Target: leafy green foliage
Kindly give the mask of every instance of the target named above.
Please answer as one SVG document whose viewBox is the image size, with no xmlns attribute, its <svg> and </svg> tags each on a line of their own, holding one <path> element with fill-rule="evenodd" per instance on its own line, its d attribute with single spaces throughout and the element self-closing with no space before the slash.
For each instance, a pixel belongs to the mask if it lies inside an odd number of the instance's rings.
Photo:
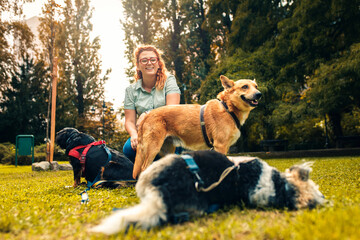
<svg viewBox="0 0 360 240">
<path fill-rule="evenodd" d="M 357 69 L 359 56 L 358 45 L 360 38 L 359 31 L 354 30 L 354 26 L 360 26 L 360 17 L 359 2 L 350 0 L 338 1 L 294 1 L 290 2 L 278 1 L 210 1 L 209 21 L 215 24 L 221 22 L 230 29 L 221 38 L 226 44 L 221 56 L 206 78 L 198 92 L 200 96 L 200 102 L 204 103 L 210 98 L 214 98 L 221 87 L 216 80 L 221 73 L 233 79 L 248 78 L 256 78 L 261 89 L 264 94 L 259 107 L 252 112 L 242 131 L 242 151 L 260 150 L 258 146 L 259 141 L 265 139 L 289 139 L 291 149 L 312 148 L 321 148 L 325 139 L 324 116 L 327 120 L 327 129 L 333 147 L 336 138 L 343 135 L 358 135 L 358 123 L 354 121 L 345 121 L 346 116 L 357 112 L 359 103 L 358 96 L 355 92 L 359 92 L 358 80 L 360 76 Z"/>
<path fill-rule="evenodd" d="M 258 107 L 250 115 L 242 131 L 242 136 L 238 144 L 238 151 L 258 151 L 260 140 L 273 139 L 288 139 L 290 149 L 319 148 L 323 146 L 325 129 L 329 136 L 330 147 L 335 145 L 335 140 L 342 135 L 359 135 L 359 67 L 360 15 L 359 1 L 347 0 L 260 1 L 238 0 L 175 0 L 137 1 L 122 0 L 125 17 L 122 23 L 125 33 L 126 55 L 130 64 L 127 73 L 130 79 L 133 75 L 133 51 L 137 44 L 153 44 L 164 51 L 164 60 L 169 71 L 177 77 L 178 84 L 182 92 L 181 103 L 203 103 L 215 97 L 222 89 L 218 76 L 223 74 L 233 79 L 256 78 L 263 96 Z M 97 53 L 100 47 L 99 38 L 91 40 L 89 36 L 92 29 L 89 0 L 66 1 L 61 13 L 54 1 L 49 0 L 44 7 L 40 37 L 46 49 L 45 54 L 51 70 L 52 66 L 51 56 L 59 56 L 59 75 L 58 93 L 57 112 L 57 131 L 66 126 L 76 127 L 83 131 L 90 131 L 89 126 L 101 125 L 98 119 L 87 119 L 90 105 L 97 105 L 103 97 L 103 85 L 108 75 L 101 76 L 101 60 Z M 1 94 L 7 90 L 13 73 L 18 71 L 15 60 L 32 48 L 32 34 L 24 25 L 16 21 L 9 22 L 0 17 L 0 88 Z M 12 1 L 0 1 L 0 11 L 10 11 L 17 15 L 21 13 L 21 4 Z M 19 42 L 19 49 L 11 53 L 8 36 L 14 36 Z M 2 141 L 13 141 L 12 135 L 2 134 Z M 12 118 L 3 120 L 12 122 Z"/>
<path fill-rule="evenodd" d="M 133 53 L 137 46 L 141 44 L 154 44 L 157 40 L 160 37 L 156 35 L 163 31 L 161 25 L 162 18 L 165 14 L 164 8 L 162 10 L 163 5 L 161 1 L 139 0 L 122 0 L 122 4 L 124 9 L 124 19 L 125 19 L 122 23 L 125 34 L 125 43 L 127 48 L 125 53 L 127 58 L 130 65 L 126 70 L 126 73 L 129 78 L 131 83 L 133 81 L 134 71 Z"/>
<path fill-rule="evenodd" d="M 43 142 L 45 135 L 45 115 L 47 108 L 46 100 L 48 92 L 47 86 L 50 80 L 49 72 L 42 61 L 38 62 L 26 55 L 18 66 L 19 70 L 13 73 L 10 83 L 10 87 L 2 93 L 3 99 L 0 104 L 0 142 L 10 141 L 14 143 L 17 135 L 22 134 L 30 134 L 34 135 L 36 144 Z"/>
<path fill-rule="evenodd" d="M 304 110 L 301 115 L 307 114 L 312 117 L 323 117 L 325 113 L 329 119 L 329 129 L 333 139 L 344 134 L 342 130 L 342 116 L 357 104 L 357 99 L 353 97 L 353 91 L 359 91 L 359 87 L 355 82 L 360 76 L 356 70 L 354 72 L 354 66 L 359 58 L 359 54 L 357 45 L 360 39 L 359 31 L 354 31 L 353 27 L 360 24 L 359 18 L 360 14 L 358 1 L 329 1 L 295 1 L 291 15 L 277 24 L 279 33 L 275 40 L 275 44 L 271 54 L 274 64 L 279 67 L 279 72 L 276 76 L 275 84 L 280 85 L 279 89 L 284 95 L 292 92 L 294 105 L 297 105 Z M 303 121 L 302 117 L 292 119 L 297 122 Z M 285 101 L 284 97 L 280 100 Z"/>
<path fill-rule="evenodd" d="M 359 218 L 353 217 L 360 214 L 360 173 L 359 169 L 360 163 L 360 157 L 342 157 L 340 158 L 309 158 L 304 160 L 314 162 L 311 178 L 320 186 L 320 190 L 330 202 L 324 206 L 311 210 L 292 211 L 269 209 L 247 209 L 240 206 L 230 206 L 223 210 L 201 217 L 192 219 L 188 222 L 177 225 L 167 225 L 146 231 L 130 228 L 127 234 L 122 233 L 112 236 L 88 233 L 86 229 L 99 223 L 101 219 L 109 215 L 114 207 L 123 208 L 135 205 L 138 201 L 133 187 L 113 190 L 105 189 L 89 190 L 90 203 L 81 206 L 79 193 L 84 190 L 84 186 L 74 189 L 70 187 L 64 187 L 72 184 L 72 172 L 32 172 L 30 166 L 23 166 L 17 167 L 0 165 L 0 238 L 11 239 L 113 239 L 278 239 L 358 239 Z M 301 163 L 302 159 L 291 159 L 285 160 L 273 159 L 266 162 L 282 171 L 293 165 Z"/>
<path fill-rule="evenodd" d="M 17 60 L 21 59 L 24 55 L 34 49 L 32 43 L 34 35 L 26 24 L 20 20 L 22 13 L 22 4 L 26 2 L 30 2 L 33 0 L 24 0 L 20 2 L 15 0 L 6 0 L 8 1 L 1 0 L 0 3 L 0 91 L 6 90 L 9 85 L 8 84 L 11 73 L 17 65 Z M 9 20 L 6 16 L 14 16 L 14 20 Z M 16 46 L 12 46 L 15 41 L 17 42 Z M 3 14 L 4 11 L 7 14 Z"/>
<path fill-rule="evenodd" d="M 104 76 L 101 76 L 101 60 L 98 52 L 100 48 L 100 41 L 98 37 L 90 40 L 90 33 L 92 30 L 92 25 L 90 20 L 92 15 L 92 10 L 90 6 L 89 0 L 74 1 L 67 0 L 63 9 L 62 15 L 64 16 L 64 20 L 62 24 L 61 32 L 58 37 L 59 60 L 59 73 L 60 75 L 58 87 L 58 91 L 67 94 L 62 94 L 58 102 L 58 107 L 59 116 L 56 122 L 63 123 L 62 118 L 69 119 L 77 124 L 65 125 L 57 124 L 59 130 L 66 126 L 77 126 L 80 130 L 84 130 L 81 124 L 84 122 L 85 114 L 90 110 L 90 106 L 95 104 L 103 96 L 104 88 L 104 84 L 108 77 L 107 77 L 111 70 L 107 70 Z"/>
<path fill-rule="evenodd" d="M 240 48 L 248 52 L 248 51 L 252 52 L 262 45 L 277 34 L 277 26 L 278 22 L 286 17 L 287 9 L 291 4 L 286 1 L 276 0 L 277 1 L 272 0 L 256 1 L 247 0 L 238 2 L 236 13 L 238 14 L 234 14 L 234 18 L 231 25 L 230 42 L 231 43 L 229 47 L 231 56 L 234 49 Z"/>
<path fill-rule="evenodd" d="M 305 98 L 310 100 L 313 105 L 323 114 L 333 112 L 342 113 L 347 108 L 354 106 L 359 106 L 360 102 L 358 91 L 360 88 L 360 71 L 358 67 L 360 64 L 360 43 L 352 45 L 349 50 L 342 52 L 340 57 L 323 64 L 316 70 L 314 75 L 308 80 L 309 88 L 306 93 Z M 338 94 L 339 92 L 345 94 Z M 334 96 L 330 98 L 327 96 Z"/>
</svg>

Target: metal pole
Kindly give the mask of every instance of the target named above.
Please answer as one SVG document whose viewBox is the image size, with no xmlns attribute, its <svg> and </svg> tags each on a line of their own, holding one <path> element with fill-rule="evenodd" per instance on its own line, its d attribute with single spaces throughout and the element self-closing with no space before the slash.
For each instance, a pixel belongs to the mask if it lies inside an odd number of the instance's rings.
<svg viewBox="0 0 360 240">
<path fill-rule="evenodd" d="M 103 130 L 103 140 L 105 140 L 105 113 L 106 109 L 105 100 L 103 100 L 103 104 L 102 109 L 103 107 L 102 112 L 102 116 Z"/>
<path fill-rule="evenodd" d="M 329 142 L 327 128 L 327 121 L 326 114 L 324 114 L 325 124 L 325 146 L 323 147 L 328 148 Z"/>
</svg>

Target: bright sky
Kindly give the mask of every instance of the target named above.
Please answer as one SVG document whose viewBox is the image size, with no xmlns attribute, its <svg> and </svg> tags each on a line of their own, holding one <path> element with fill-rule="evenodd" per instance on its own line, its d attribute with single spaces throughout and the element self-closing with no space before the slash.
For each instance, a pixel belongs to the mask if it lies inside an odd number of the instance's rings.
<svg viewBox="0 0 360 240">
<path fill-rule="evenodd" d="M 99 36 L 101 41 L 101 48 L 99 52 L 102 58 L 103 69 L 103 73 L 109 68 L 113 69 L 105 86 L 105 95 L 106 101 L 110 101 L 114 103 L 115 109 L 122 106 L 125 94 L 125 89 L 129 84 L 128 80 L 125 75 L 125 68 L 129 66 L 124 54 L 125 49 L 124 38 L 124 33 L 119 19 L 122 17 L 122 9 L 121 0 L 91 0 L 92 7 L 94 7 L 93 16 L 91 20 L 93 25 L 92 38 Z M 40 16 L 42 12 L 42 6 L 48 1 L 44 0 L 36 0 L 32 3 L 28 3 L 24 5 L 24 14 L 26 15 L 26 19 L 36 16 Z"/>
</svg>

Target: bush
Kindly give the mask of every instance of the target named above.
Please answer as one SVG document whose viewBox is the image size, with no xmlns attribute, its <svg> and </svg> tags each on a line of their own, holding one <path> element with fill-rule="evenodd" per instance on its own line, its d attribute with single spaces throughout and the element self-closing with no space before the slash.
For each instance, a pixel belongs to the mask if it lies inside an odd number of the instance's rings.
<svg viewBox="0 0 360 240">
<path fill-rule="evenodd" d="M 15 164 L 15 145 L 11 143 L 7 142 L 8 143 L 0 143 L 0 164 Z M 106 140 L 108 146 L 122 153 L 122 148 L 129 136 L 127 132 L 123 131 L 124 132 L 116 132 L 112 134 L 111 138 Z M 47 148 L 46 144 L 42 144 L 34 147 L 34 162 L 47 161 L 46 156 Z M 69 161 L 68 156 L 65 155 L 65 150 L 61 149 L 58 145 L 55 144 L 54 151 L 54 161 Z M 32 161 L 32 155 L 26 156 L 18 156 L 18 165 L 31 165 Z"/>
<path fill-rule="evenodd" d="M 1 143 L 0 146 L 0 163 L 3 164 L 10 164 L 14 165 L 15 163 L 15 145 L 10 143 Z M 34 162 L 37 162 L 46 161 L 46 144 L 40 144 L 42 145 L 35 146 L 34 149 Z M 55 144 L 54 153 L 54 160 L 59 161 L 68 161 L 68 157 L 64 154 L 64 150 L 60 149 L 61 148 L 56 145 Z M 32 161 L 32 155 L 24 156 L 19 156 L 18 154 L 18 165 L 31 165 Z"/>
<path fill-rule="evenodd" d="M 106 141 L 108 147 L 112 148 L 120 152 L 122 152 L 123 148 L 124 145 L 127 140 L 130 136 L 129 135 L 126 131 L 122 131 L 120 132 L 116 132 L 112 135 L 110 139 Z"/>
<path fill-rule="evenodd" d="M 15 145 L 8 142 L 4 143 L 1 143 L 0 146 L 0 163 L 5 164 L 9 164 L 11 162 L 11 158 L 15 158 Z"/>
</svg>

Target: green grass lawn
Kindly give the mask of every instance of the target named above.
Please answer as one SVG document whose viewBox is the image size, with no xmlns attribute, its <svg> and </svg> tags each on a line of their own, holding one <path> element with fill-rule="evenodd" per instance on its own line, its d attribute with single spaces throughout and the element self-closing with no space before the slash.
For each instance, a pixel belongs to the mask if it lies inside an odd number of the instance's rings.
<svg viewBox="0 0 360 240">
<path fill-rule="evenodd" d="M 190 239 L 316 239 L 359 239 L 360 233 L 360 157 L 340 157 L 338 158 L 309 158 L 305 160 L 314 162 L 311 178 L 320 186 L 320 190 L 330 202 L 326 206 L 311 210 L 302 210 L 298 211 L 242 209 L 236 206 L 232 206 L 212 214 L 178 225 L 167 225 L 146 231 L 131 228 L 127 234 L 121 233 L 110 237 L 99 234 L 92 234 L 87 232 L 88 228 L 100 222 L 102 218 L 109 215 L 114 207 L 123 208 L 136 204 L 138 200 L 133 187 L 113 190 L 105 189 L 89 190 L 90 203 L 83 205 L 79 204 L 81 199 L 79 194 L 85 187 L 76 188 L 66 187 L 73 184 L 71 171 L 61 172 L 32 172 L 31 166 L 20 166 L 16 168 L 14 166 L 0 165 L 0 239 Z M 273 159 L 266 162 L 282 171 L 294 164 L 301 162 L 301 158 L 287 160 Z"/>
</svg>

